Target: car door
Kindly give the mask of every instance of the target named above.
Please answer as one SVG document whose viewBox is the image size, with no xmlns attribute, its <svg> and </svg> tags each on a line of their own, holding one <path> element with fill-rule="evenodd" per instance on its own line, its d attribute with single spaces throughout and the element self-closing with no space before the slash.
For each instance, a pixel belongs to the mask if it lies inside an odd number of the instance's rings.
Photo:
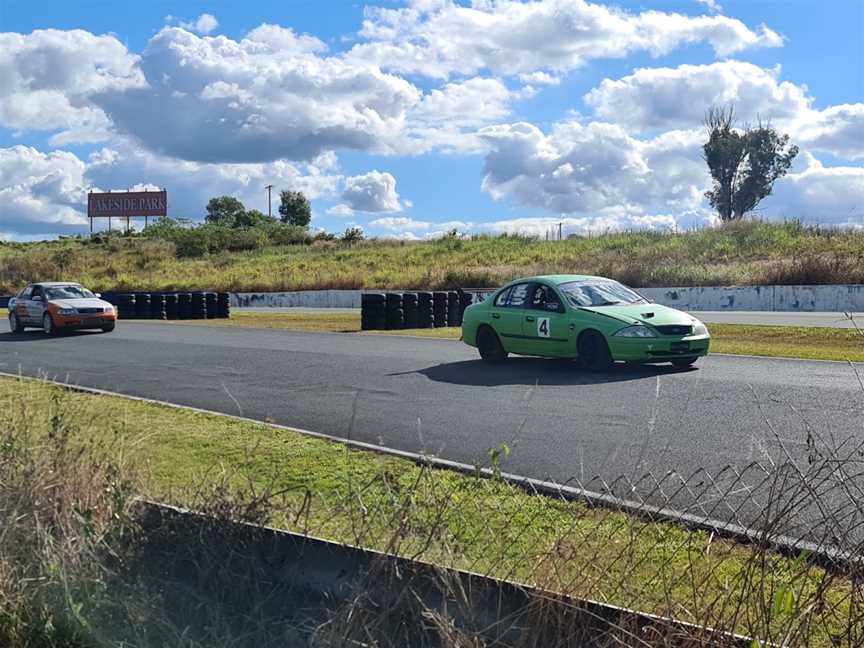
<svg viewBox="0 0 864 648">
<path fill-rule="evenodd" d="M 530 291 L 533 284 L 529 283 L 523 283 L 514 285 L 497 296 L 490 309 L 492 326 L 496 331 L 503 346 L 508 352 L 517 353 L 526 353 L 526 346 L 522 331 L 522 323 L 526 313 Z"/>
<path fill-rule="evenodd" d="M 44 289 L 40 286 L 34 286 L 32 290 L 32 294 L 30 298 L 27 302 L 28 317 L 30 325 L 37 325 L 41 326 L 43 314 L 46 307 Z"/>
<path fill-rule="evenodd" d="M 555 289 L 550 286 L 538 283 L 533 285 L 529 297 L 528 307 L 523 322 L 523 336 L 531 354 L 558 357 L 575 355 L 575 347 L 568 317 L 562 301 Z"/>
<path fill-rule="evenodd" d="M 26 324 L 29 320 L 28 301 L 32 294 L 32 287 L 28 286 L 27 288 L 16 296 L 15 305 L 15 312 L 19 320 L 22 324 Z"/>
</svg>

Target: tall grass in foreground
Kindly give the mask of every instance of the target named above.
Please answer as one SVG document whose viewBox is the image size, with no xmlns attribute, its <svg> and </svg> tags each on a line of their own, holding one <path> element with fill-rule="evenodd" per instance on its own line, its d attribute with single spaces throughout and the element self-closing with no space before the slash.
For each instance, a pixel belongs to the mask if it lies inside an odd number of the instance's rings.
<svg viewBox="0 0 864 648">
<path fill-rule="evenodd" d="M 80 396 L 30 381 L 5 381 L 0 392 L 0 406 L 6 414 L 0 448 L 0 645 L 21 646 L 389 646 L 569 646 L 583 638 L 589 646 L 736 646 L 729 638 L 660 622 L 648 631 L 632 617 L 597 618 L 576 604 L 557 601 L 561 594 L 628 607 L 788 646 L 859 646 L 864 642 L 864 575 L 861 564 L 864 529 L 864 448 L 853 440 L 831 443 L 815 435 L 805 451 L 771 465 L 732 471 L 580 485 L 645 504 L 638 511 L 533 494 L 500 478 L 504 447 L 490 455 L 491 478 L 457 474 L 298 436 L 296 443 L 261 427 L 272 443 L 223 450 L 223 461 L 203 467 L 198 479 L 177 485 L 168 496 L 207 515 L 196 528 L 141 526 L 131 495 L 152 481 L 131 469 L 145 462 L 140 450 L 149 443 L 136 426 L 149 411 L 168 437 L 202 446 L 201 428 L 215 445 L 222 435 L 244 435 L 247 428 L 220 428 L 224 420 L 138 404 L 124 415 L 121 400 Z M 537 586 L 552 593 L 532 598 L 516 618 L 477 615 L 476 592 L 463 590 L 449 571 L 414 573 L 385 558 L 348 580 L 340 595 L 318 601 L 282 582 L 268 566 L 263 534 L 230 523 L 237 520 L 255 524 L 274 523 L 294 531 Z M 653 516 L 651 504 L 674 506 L 693 515 L 747 523 L 758 532 L 751 545 L 741 545 L 707 531 L 691 531 Z M 771 541 L 791 532 L 841 556 L 820 563 L 805 551 L 783 556 L 772 549 Z M 179 445 L 162 449 L 171 457 L 158 470 L 180 462 Z M 292 451 L 283 458 L 276 449 L 290 441 Z M 439 595 L 435 604 L 427 595 L 430 588 Z"/>
</svg>

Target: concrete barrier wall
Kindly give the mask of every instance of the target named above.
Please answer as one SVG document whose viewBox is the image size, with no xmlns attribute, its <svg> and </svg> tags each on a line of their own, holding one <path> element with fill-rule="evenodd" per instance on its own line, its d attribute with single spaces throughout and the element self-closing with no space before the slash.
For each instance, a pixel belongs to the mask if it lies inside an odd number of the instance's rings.
<svg viewBox="0 0 864 648">
<path fill-rule="evenodd" d="M 688 311 L 799 311 L 864 312 L 864 284 L 852 285 L 692 287 L 648 288 L 638 289 L 643 295 L 658 303 Z M 310 291 L 259 293 L 231 293 L 231 307 L 298 307 L 321 308 L 360 308 L 361 293 L 381 291 L 341 290 Z M 492 289 L 465 289 L 475 295 L 475 301 L 486 297 Z"/>
</svg>

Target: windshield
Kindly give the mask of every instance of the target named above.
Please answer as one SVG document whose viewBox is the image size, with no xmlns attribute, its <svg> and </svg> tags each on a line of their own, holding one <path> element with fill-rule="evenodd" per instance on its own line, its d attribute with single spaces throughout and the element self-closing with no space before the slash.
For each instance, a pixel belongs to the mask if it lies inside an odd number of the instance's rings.
<svg viewBox="0 0 864 648">
<path fill-rule="evenodd" d="M 636 292 L 613 280 L 583 280 L 562 284 L 558 286 L 565 296 L 576 306 L 599 306 L 623 304 L 648 303 L 645 299 Z"/>
<path fill-rule="evenodd" d="M 94 293 L 80 286 L 71 286 L 47 287 L 45 291 L 48 300 L 76 299 L 95 298 Z"/>
</svg>

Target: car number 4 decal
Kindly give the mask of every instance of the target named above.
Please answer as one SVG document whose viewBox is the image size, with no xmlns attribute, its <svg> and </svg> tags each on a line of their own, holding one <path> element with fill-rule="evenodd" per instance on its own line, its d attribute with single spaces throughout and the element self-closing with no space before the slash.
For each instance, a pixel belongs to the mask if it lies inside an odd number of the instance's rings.
<svg viewBox="0 0 864 648">
<path fill-rule="evenodd" d="M 550 333 L 549 318 L 543 317 L 537 319 L 537 333 L 538 337 L 549 337 Z"/>
</svg>

